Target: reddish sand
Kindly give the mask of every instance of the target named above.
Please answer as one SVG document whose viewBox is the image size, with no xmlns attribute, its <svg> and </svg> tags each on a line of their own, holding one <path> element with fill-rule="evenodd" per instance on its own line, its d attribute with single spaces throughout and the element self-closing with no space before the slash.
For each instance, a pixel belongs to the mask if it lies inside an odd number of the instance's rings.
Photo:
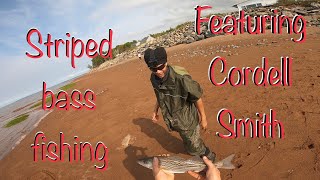
<svg viewBox="0 0 320 180">
<path fill-rule="evenodd" d="M 179 45 L 168 49 L 168 60 L 170 64 L 183 66 L 187 69 L 194 79 L 198 81 L 204 90 L 203 98 L 209 126 L 207 132 L 202 132 L 202 136 L 206 144 L 215 151 L 219 160 L 230 154 L 236 153 L 234 162 L 237 168 L 233 170 L 221 170 L 222 179 L 316 179 L 320 177 L 320 126 L 319 113 L 320 65 L 319 61 L 320 53 L 320 28 L 308 28 L 306 42 L 301 44 L 290 41 L 290 35 L 277 35 L 269 34 L 253 36 L 251 35 L 221 36 L 200 41 L 187 45 Z M 123 64 L 98 72 L 86 75 L 78 80 L 75 87 L 83 92 L 90 87 L 97 95 L 96 110 L 67 111 L 55 110 L 50 114 L 9 154 L 0 161 L 0 179 L 152 179 L 152 172 L 136 163 L 137 158 L 162 154 L 176 154 L 186 158 L 190 156 L 185 153 L 181 139 L 177 133 L 169 133 L 162 120 L 157 124 L 152 123 L 150 119 L 155 101 L 154 93 L 149 80 L 150 73 L 143 61 L 138 58 Z M 289 56 L 293 58 L 292 71 L 292 87 L 258 87 L 249 82 L 248 86 L 233 87 L 229 85 L 218 87 L 212 85 L 207 77 L 209 62 L 216 56 L 224 56 L 228 62 L 228 69 L 233 66 L 240 67 L 254 67 L 261 66 L 261 60 L 262 56 L 268 57 L 270 66 L 280 67 L 280 56 Z M 78 136 L 81 142 L 89 141 L 94 147 L 98 141 L 104 142 L 109 149 L 109 168 L 105 171 L 98 171 L 93 167 L 97 162 L 90 162 L 87 155 L 84 162 L 33 162 L 33 150 L 30 146 L 34 141 L 34 137 L 37 131 L 43 131 L 47 139 L 46 143 L 53 141 L 59 144 L 59 132 L 63 132 L 67 143 L 74 144 L 73 136 Z M 271 108 L 276 112 L 276 118 L 284 123 L 285 139 L 248 138 L 242 137 L 235 139 L 223 139 L 216 136 L 215 132 L 227 133 L 216 120 L 217 112 L 223 108 L 230 109 L 236 118 L 256 117 L 255 113 L 268 113 Z M 128 148 L 122 147 L 122 141 L 129 133 L 131 137 Z M 194 179 L 186 174 L 178 174 L 175 179 Z M 230 45 L 236 45 L 240 48 L 234 48 Z M 216 52 L 222 48 L 225 52 Z M 216 77 L 222 79 L 222 74 Z"/>
</svg>

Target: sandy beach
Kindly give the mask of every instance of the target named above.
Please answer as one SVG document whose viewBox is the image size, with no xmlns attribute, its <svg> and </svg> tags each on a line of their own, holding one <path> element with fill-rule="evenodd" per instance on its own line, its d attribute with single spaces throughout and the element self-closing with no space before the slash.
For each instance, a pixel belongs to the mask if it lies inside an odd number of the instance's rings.
<svg viewBox="0 0 320 180">
<path fill-rule="evenodd" d="M 272 34 L 254 35 L 245 34 L 236 36 L 226 35 L 207 39 L 189 44 L 184 44 L 168 48 L 168 63 L 185 67 L 195 80 L 199 82 L 204 91 L 203 98 L 208 121 L 208 132 L 202 132 L 202 136 L 205 142 L 217 155 L 218 160 L 235 153 L 234 164 L 237 168 L 233 170 L 221 170 L 221 179 L 316 179 L 320 177 L 320 129 L 319 112 L 320 66 L 319 60 L 320 54 L 320 28 L 308 27 L 305 43 L 294 43 L 289 38 L 297 36 L 288 34 L 276 35 Z M 97 108 L 93 111 L 87 110 L 76 111 L 72 109 L 65 111 L 56 109 L 42 120 L 39 125 L 26 136 L 17 147 L 1 160 L 0 165 L 1 179 L 152 179 L 152 171 L 135 163 L 138 158 L 163 154 L 177 155 L 186 158 L 191 158 L 185 152 L 182 141 L 177 133 L 168 131 L 162 119 L 156 124 L 151 121 L 152 112 L 155 101 L 154 93 L 149 80 L 150 72 L 143 61 L 136 58 L 122 64 L 97 72 L 86 75 L 76 80 L 75 88 L 83 92 L 87 89 L 93 90 L 97 96 L 96 103 Z M 208 68 L 211 61 L 216 56 L 224 57 L 228 63 L 227 70 L 233 66 L 241 68 L 261 66 L 261 60 L 262 56 L 269 58 L 269 66 L 280 67 L 281 56 L 287 56 L 292 57 L 292 86 L 277 86 L 259 87 L 250 82 L 245 86 L 234 87 L 227 85 L 220 87 L 215 86 L 208 80 Z M 73 136 L 78 136 L 80 142 L 89 142 L 93 145 L 102 140 L 109 150 L 108 158 L 109 164 L 107 171 L 99 171 L 94 168 L 95 162 L 90 162 L 87 153 L 84 162 L 67 162 L 33 161 L 34 155 L 31 146 L 34 142 L 35 134 L 41 130 L 46 136 L 46 144 L 50 141 L 59 142 L 59 133 L 64 132 L 66 142 L 72 145 L 75 141 Z M 223 139 L 216 136 L 216 132 L 226 133 L 225 129 L 217 122 L 217 114 L 223 107 L 231 110 L 236 118 L 256 118 L 256 113 L 268 113 L 271 108 L 276 112 L 276 118 L 283 123 L 285 135 L 284 139 L 274 138 L 250 138 L 240 137 L 236 139 Z M 186 174 L 177 174 L 175 179 L 195 179 Z M 216 79 L 223 79 L 222 73 Z M 41 149 L 37 155 L 41 157 Z"/>
</svg>

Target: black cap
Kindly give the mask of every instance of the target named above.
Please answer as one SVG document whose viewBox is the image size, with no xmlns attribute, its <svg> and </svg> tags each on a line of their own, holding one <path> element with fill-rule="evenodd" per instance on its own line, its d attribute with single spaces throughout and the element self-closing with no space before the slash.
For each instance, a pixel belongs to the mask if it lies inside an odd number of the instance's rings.
<svg viewBox="0 0 320 180">
<path fill-rule="evenodd" d="M 149 48 L 145 51 L 144 55 L 144 59 L 146 63 L 148 66 L 149 67 L 154 68 L 152 67 L 157 67 L 158 65 L 163 64 L 167 62 L 167 54 L 164 48 L 162 47 L 157 47 L 157 48 L 153 50 Z"/>
</svg>

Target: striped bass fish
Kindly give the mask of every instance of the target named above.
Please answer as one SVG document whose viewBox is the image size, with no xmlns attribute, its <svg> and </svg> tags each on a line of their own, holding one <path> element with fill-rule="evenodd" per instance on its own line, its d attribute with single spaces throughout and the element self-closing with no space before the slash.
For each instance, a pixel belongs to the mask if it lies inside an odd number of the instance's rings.
<svg viewBox="0 0 320 180">
<path fill-rule="evenodd" d="M 160 168 L 170 173 L 185 173 L 188 171 L 200 172 L 206 168 L 206 165 L 202 159 L 198 156 L 196 156 L 190 159 L 186 159 L 176 156 L 156 156 L 159 160 L 159 162 Z M 231 162 L 234 156 L 234 153 L 226 158 L 218 162 L 214 163 L 213 163 L 217 168 L 226 169 L 234 169 L 235 167 Z M 153 159 L 155 157 L 146 157 L 148 158 L 138 159 L 137 163 L 149 169 L 152 169 Z"/>
</svg>

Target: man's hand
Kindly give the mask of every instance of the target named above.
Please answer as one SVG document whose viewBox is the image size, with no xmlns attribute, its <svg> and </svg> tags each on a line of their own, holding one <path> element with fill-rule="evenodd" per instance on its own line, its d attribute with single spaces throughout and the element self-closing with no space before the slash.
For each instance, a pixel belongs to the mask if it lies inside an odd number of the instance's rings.
<svg viewBox="0 0 320 180">
<path fill-rule="evenodd" d="M 201 175 L 198 173 L 192 171 L 188 171 L 188 174 L 197 179 L 198 180 L 221 180 L 220 172 L 215 166 L 208 158 L 204 156 L 203 159 L 208 168 L 206 172 L 206 176 L 205 177 Z"/>
<path fill-rule="evenodd" d="M 157 123 L 158 119 L 159 119 L 159 115 L 155 112 L 154 112 L 152 117 L 152 121 L 155 123 Z"/>
<path fill-rule="evenodd" d="M 207 123 L 206 116 L 201 116 L 201 120 L 200 123 L 203 130 L 207 130 Z"/>
<path fill-rule="evenodd" d="M 174 180 L 174 174 L 170 173 L 167 172 L 161 169 L 160 169 L 159 165 L 159 161 L 157 157 L 154 157 L 153 162 L 153 174 L 155 178 L 155 180 Z"/>
<path fill-rule="evenodd" d="M 159 106 L 158 102 L 156 100 L 156 102 L 153 113 L 152 120 L 154 123 L 158 123 L 157 122 L 159 118 L 158 112 Z"/>
</svg>

